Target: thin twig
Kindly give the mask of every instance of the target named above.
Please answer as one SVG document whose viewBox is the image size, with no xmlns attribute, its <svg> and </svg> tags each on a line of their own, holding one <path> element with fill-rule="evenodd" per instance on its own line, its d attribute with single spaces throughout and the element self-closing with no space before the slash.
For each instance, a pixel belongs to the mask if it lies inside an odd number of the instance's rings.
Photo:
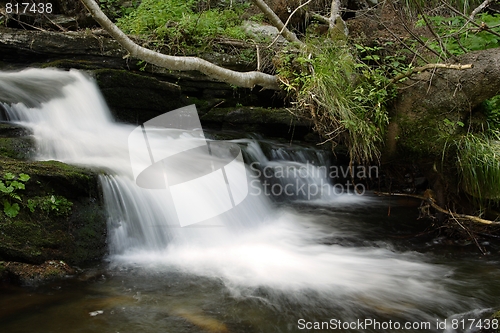
<svg viewBox="0 0 500 333">
<path fill-rule="evenodd" d="M 477 223 L 489 225 L 500 225 L 500 222 L 483 219 L 476 216 L 454 213 L 450 211 L 444 209 L 439 206 L 435 203 L 434 199 L 430 197 L 426 197 L 419 195 L 408 194 L 400 193 L 375 192 L 373 192 L 377 195 L 392 196 L 399 196 L 410 197 L 422 200 L 427 202 L 435 209 L 440 212 L 455 218 L 465 219 Z"/>
<path fill-rule="evenodd" d="M 471 233 L 469 229 L 465 228 L 453 215 L 450 210 L 449 212 L 451 216 L 458 225 L 467 232 L 469 236 L 473 239 L 476 245 L 483 255 L 486 255 L 486 253 L 483 248 L 482 248 L 478 242 L 476 237 Z"/>
<path fill-rule="evenodd" d="M 417 8 L 418 11 L 422 17 L 428 29 L 434 37 L 438 42 L 441 49 L 445 52 L 448 57 L 452 57 L 452 55 L 448 50 L 443 43 L 441 38 L 440 37 L 434 30 L 431 24 L 422 9 L 418 1 L 415 1 Z"/>
<path fill-rule="evenodd" d="M 403 26 L 406 31 L 419 43 L 428 50 L 433 53 L 440 59 L 441 59 L 441 55 L 436 51 L 430 47 L 418 36 L 409 28 L 404 20 L 401 15 L 400 13 L 399 15 L 397 15 L 399 20 Z M 394 7 L 395 5 L 393 4 L 393 7 L 396 12 L 397 12 L 396 8 Z"/>
<path fill-rule="evenodd" d="M 54 25 L 60 29 L 61 31 L 65 32 L 69 31 L 67 29 L 58 24 L 52 20 L 45 14 L 44 13 L 44 17 L 48 20 Z"/>
<path fill-rule="evenodd" d="M 379 23 L 395 38 L 407 49 L 411 52 L 416 56 L 426 63 L 428 63 L 429 62 L 414 50 L 410 47 L 402 40 L 393 32 L 382 22 Z"/>
<path fill-rule="evenodd" d="M 461 70 L 470 69 L 474 67 L 473 64 L 468 64 L 464 65 L 458 64 L 448 64 L 437 63 L 433 64 L 427 64 L 423 66 L 417 67 L 411 69 L 405 73 L 400 74 L 396 76 L 388 82 L 392 83 L 396 82 L 406 77 L 408 77 L 412 75 L 412 74 L 416 72 L 420 72 L 431 69 L 443 68 L 444 69 L 450 69 Z"/>
</svg>

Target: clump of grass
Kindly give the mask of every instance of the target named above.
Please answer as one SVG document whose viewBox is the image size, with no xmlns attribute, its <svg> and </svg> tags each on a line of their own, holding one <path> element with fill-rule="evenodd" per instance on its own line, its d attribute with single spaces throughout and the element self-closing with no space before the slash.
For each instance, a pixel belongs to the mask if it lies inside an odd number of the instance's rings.
<svg viewBox="0 0 500 333">
<path fill-rule="evenodd" d="M 392 95 L 387 78 L 381 73 L 362 62 L 355 56 L 355 52 L 348 47 L 344 42 L 325 39 L 309 40 L 306 48 L 301 50 L 298 54 L 290 53 L 282 54 L 278 68 L 280 78 L 287 90 L 295 93 L 296 98 L 295 102 L 299 111 L 308 116 L 314 121 L 316 130 L 322 135 L 326 142 L 331 142 L 335 145 L 343 144 L 348 148 L 351 162 L 364 163 L 379 159 L 384 132 L 389 120 L 385 105 Z"/>
<path fill-rule="evenodd" d="M 196 10 L 199 1 L 193 0 L 143 0 L 137 9 L 117 20 L 117 24 L 125 33 L 139 35 L 157 40 L 160 44 L 164 41 L 166 45 L 181 47 L 185 49 L 207 45 L 216 38 L 246 39 L 247 35 L 241 27 L 241 15 L 244 8 L 240 6 L 229 9 L 212 9 L 201 11 Z"/>
<path fill-rule="evenodd" d="M 474 197 L 481 205 L 488 201 L 500 202 L 500 136 L 498 132 L 494 132 L 487 136 L 483 134 L 467 134 L 456 142 L 457 148 L 457 165 L 459 172 L 461 181 L 461 185 L 465 191 Z"/>
</svg>

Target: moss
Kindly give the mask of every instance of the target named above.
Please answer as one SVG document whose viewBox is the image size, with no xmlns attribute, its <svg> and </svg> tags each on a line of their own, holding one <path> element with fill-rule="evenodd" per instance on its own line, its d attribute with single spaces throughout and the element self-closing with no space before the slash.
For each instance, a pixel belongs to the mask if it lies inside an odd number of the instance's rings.
<svg viewBox="0 0 500 333">
<path fill-rule="evenodd" d="M 28 159 L 33 156 L 34 152 L 34 140 L 29 137 L 22 137 L 20 138 L 0 138 L 0 155 L 18 159 Z"/>
<path fill-rule="evenodd" d="M 71 233 L 73 237 L 74 243 L 73 251 L 71 255 L 72 262 L 81 263 L 85 263 L 100 260 L 105 254 L 107 250 L 106 243 L 107 234 L 106 215 L 104 211 L 102 210 L 95 209 L 95 203 L 89 201 L 85 203 L 78 203 L 78 204 L 71 218 L 72 229 Z"/>
<path fill-rule="evenodd" d="M 79 167 L 65 164 L 57 161 L 29 162 L 5 158 L 0 158 L 0 172 L 25 173 L 32 177 L 26 184 L 26 189 L 20 193 L 22 200 L 20 214 L 14 218 L 9 218 L 1 211 L 0 216 L 0 259 L 39 264 L 45 260 L 52 259 L 62 259 L 72 264 L 79 264 L 101 259 L 105 252 L 106 221 L 104 211 L 101 203 L 99 186 L 96 172 Z M 61 210 L 42 209 L 44 205 L 53 196 L 68 206 L 72 202 L 71 210 L 67 209 L 60 214 Z M 26 204 L 29 199 L 35 204 L 35 209 L 31 213 Z M 105 235 L 98 237 L 91 239 L 90 235 Z M 87 232 L 90 228 L 93 233 Z"/>
<path fill-rule="evenodd" d="M 438 110 L 427 110 L 424 112 L 418 112 L 410 111 L 393 118 L 392 121 L 398 123 L 399 131 L 397 138 L 398 156 L 407 159 L 420 158 L 439 157 L 443 154 L 443 150 L 447 141 L 460 134 L 463 130 L 461 126 L 455 125 L 464 121 L 458 112 L 453 114 L 444 114 Z"/>
</svg>

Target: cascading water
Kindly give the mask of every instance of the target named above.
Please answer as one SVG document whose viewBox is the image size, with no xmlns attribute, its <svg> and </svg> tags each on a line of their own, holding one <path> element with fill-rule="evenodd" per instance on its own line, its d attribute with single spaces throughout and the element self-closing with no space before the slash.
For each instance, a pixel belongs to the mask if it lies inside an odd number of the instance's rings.
<svg viewBox="0 0 500 333">
<path fill-rule="evenodd" d="M 443 282 L 450 273 L 447 268 L 426 263 L 422 256 L 414 253 L 398 253 L 378 244 L 357 247 L 332 244 L 331 240 L 344 235 L 344 231 L 334 225 L 339 218 L 321 219 L 305 210 L 301 212 L 286 206 L 276 206 L 264 195 L 250 195 L 246 202 L 221 218 L 220 224 L 182 228 L 172 222 L 175 218 L 168 196 L 165 192 L 140 188 L 135 184 L 131 169 L 127 137 L 136 126 L 115 123 L 94 82 L 81 72 L 31 69 L 17 73 L 0 73 L 0 86 L 5 91 L 0 96 L 9 103 L 3 104 L 9 121 L 18 122 L 32 129 L 37 143 L 37 158 L 44 160 L 52 159 L 106 170 L 106 175 L 101 176 L 104 198 L 109 213 L 109 238 L 111 267 L 122 268 L 130 267 L 139 268 L 142 273 L 175 272 L 221 281 L 232 297 L 259 299 L 262 303 L 286 312 L 294 311 L 302 316 L 310 313 L 319 318 L 334 311 L 345 319 L 352 319 L 367 313 L 374 313 L 383 317 L 409 320 L 445 317 L 455 312 L 464 299 L 448 291 L 448 284 Z M 266 166 L 302 168 L 311 173 L 298 177 L 301 185 L 327 181 L 315 170 L 322 164 L 327 163 L 323 155 L 314 151 L 315 161 L 302 152 L 290 153 L 278 148 L 266 156 L 255 140 L 235 140 L 245 149 L 248 162 L 258 162 L 260 172 Z M 289 176 L 280 179 L 282 186 L 293 184 L 298 175 Z M 337 198 L 330 195 L 314 197 L 334 203 Z M 261 185 L 251 184 L 256 179 L 251 177 L 249 186 L 255 190 Z M 358 202 L 368 203 L 367 199 L 357 198 Z"/>
</svg>

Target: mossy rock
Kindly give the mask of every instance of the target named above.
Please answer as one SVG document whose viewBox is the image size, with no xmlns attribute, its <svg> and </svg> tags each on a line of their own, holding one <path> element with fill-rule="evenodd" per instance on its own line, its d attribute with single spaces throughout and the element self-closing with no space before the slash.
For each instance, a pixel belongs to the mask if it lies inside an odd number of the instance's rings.
<svg viewBox="0 0 500 333">
<path fill-rule="evenodd" d="M 0 155 L 18 159 L 29 159 L 34 155 L 35 149 L 35 143 L 30 130 L 22 126 L 10 123 L 0 123 Z"/>
<path fill-rule="evenodd" d="M 80 265 L 101 259 L 106 254 L 106 216 L 102 203 L 97 172 L 55 161 L 22 161 L 0 157 L 0 177 L 9 172 L 15 175 L 25 173 L 31 177 L 25 184 L 25 190 L 19 190 L 15 193 L 21 196 L 19 215 L 9 218 L 4 212 L 0 210 L 0 260 L 14 261 L 38 264 L 50 259 L 63 260 L 74 265 Z M 33 211 L 30 210 L 29 201 L 34 205 Z"/>
</svg>

